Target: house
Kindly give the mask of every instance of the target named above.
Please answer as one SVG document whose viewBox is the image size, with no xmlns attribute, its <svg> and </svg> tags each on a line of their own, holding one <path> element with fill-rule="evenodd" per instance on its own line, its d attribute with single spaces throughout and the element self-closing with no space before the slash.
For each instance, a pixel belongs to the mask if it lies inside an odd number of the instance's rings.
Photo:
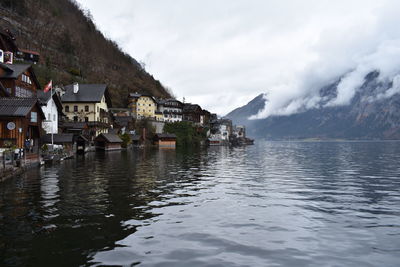
<svg viewBox="0 0 400 267">
<path fill-rule="evenodd" d="M 59 123 L 59 127 L 61 131 L 61 133 L 70 133 L 74 134 L 75 137 L 82 135 L 86 137 L 84 138 L 88 138 L 90 135 L 89 128 L 86 122 L 75 122 L 65 121 Z"/>
<path fill-rule="evenodd" d="M 175 148 L 176 146 L 176 139 L 177 139 L 175 134 L 171 134 L 166 133 L 162 134 L 156 134 L 154 137 L 154 144 L 159 146 L 161 148 Z"/>
<path fill-rule="evenodd" d="M 38 52 L 30 50 L 24 49 L 18 49 L 18 50 L 15 55 L 15 59 L 27 62 L 31 62 L 35 64 L 39 62 L 40 58 L 40 54 Z"/>
<path fill-rule="evenodd" d="M 137 93 L 130 93 L 128 96 L 128 108 L 132 114 L 134 118 L 137 118 L 137 102 L 141 94 Z"/>
<path fill-rule="evenodd" d="M 158 103 L 158 110 L 162 113 L 163 117 L 164 122 L 177 122 L 182 121 L 183 117 L 183 103 L 175 99 L 166 99 L 164 100 L 159 100 Z"/>
<path fill-rule="evenodd" d="M 46 118 L 43 122 L 42 127 L 48 134 L 53 132 L 53 134 L 58 133 L 58 126 L 59 118 L 63 117 L 61 99 L 56 91 L 48 91 L 46 92 L 42 91 L 37 91 L 37 95 L 44 114 L 45 114 Z"/>
<path fill-rule="evenodd" d="M 185 121 L 189 121 L 191 122 L 200 124 L 201 122 L 201 115 L 203 114 L 203 110 L 202 109 L 199 105 L 195 104 L 185 103 L 183 107 L 183 120 Z"/>
<path fill-rule="evenodd" d="M 45 118 L 38 100 L 34 98 L 26 98 L 4 97 L 0 99 L 0 147 L 9 147 L 13 146 L 19 149 L 25 149 L 28 153 L 26 154 L 38 155 L 39 152 L 40 140 L 42 134 L 41 129 L 42 122 Z"/>
<path fill-rule="evenodd" d="M 80 84 L 76 83 L 64 87 L 65 92 L 61 97 L 63 107 L 63 111 L 68 121 L 79 122 L 86 122 L 89 128 L 90 140 L 93 140 L 94 137 L 102 133 L 107 133 L 110 126 L 110 118 L 108 108 L 111 107 L 111 101 L 106 84 Z"/>
<path fill-rule="evenodd" d="M 218 120 L 213 120 L 210 125 L 210 134 L 208 140 L 210 145 L 228 145 L 230 140 L 230 136 L 232 135 L 232 129 L 233 129 L 232 125 L 232 121 L 228 119 L 220 119 Z"/>
<path fill-rule="evenodd" d="M 110 150 L 119 150 L 123 148 L 121 146 L 123 141 L 121 139 L 118 135 L 114 134 L 102 133 L 94 139 L 96 148 L 97 149 L 109 151 Z"/>
<path fill-rule="evenodd" d="M 123 133 L 128 132 L 135 129 L 135 122 L 132 116 L 114 116 L 114 120 L 113 127 L 114 129 L 118 129 L 118 132 Z"/>
<path fill-rule="evenodd" d="M 7 92 L 10 97 L 29 98 L 37 98 L 37 91 L 41 88 L 31 65 L 29 64 L 6 64 L 0 63 L 0 81 L 3 85 Z"/>
<path fill-rule="evenodd" d="M 161 117 L 159 112 L 156 116 L 157 108 L 157 102 L 155 98 L 151 95 L 149 94 L 140 94 L 136 93 L 132 94 L 131 92 L 128 97 L 129 107 L 136 118 L 140 119 L 147 118 L 157 120 L 157 117 Z"/>
<path fill-rule="evenodd" d="M 4 63 L 11 64 L 13 63 L 14 55 L 17 53 L 18 49 L 17 44 L 16 46 L 15 40 L 16 40 L 12 33 L 7 29 L 5 30 L 0 30 L 0 63 Z"/>
</svg>

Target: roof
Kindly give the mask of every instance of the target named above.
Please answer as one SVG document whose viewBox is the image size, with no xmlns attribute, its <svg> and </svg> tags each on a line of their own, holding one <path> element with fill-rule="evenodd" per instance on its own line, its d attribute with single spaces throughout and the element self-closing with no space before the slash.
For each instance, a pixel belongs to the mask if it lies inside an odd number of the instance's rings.
<svg viewBox="0 0 400 267">
<path fill-rule="evenodd" d="M 31 67 L 31 65 L 29 64 L 1 64 L 1 66 L 5 71 L 4 75 L 0 77 L 3 78 L 10 78 L 14 79 L 18 78 L 21 74 Z"/>
<path fill-rule="evenodd" d="M 201 107 L 198 105 L 197 104 L 193 104 L 187 103 L 188 104 L 184 104 L 183 111 L 186 112 L 193 112 L 197 110 L 201 110 Z"/>
<path fill-rule="evenodd" d="M 100 134 L 100 135 L 96 137 L 96 139 L 100 137 L 103 137 L 107 142 L 112 143 L 121 143 L 123 142 L 119 136 L 115 134 L 105 133 L 104 133 Z"/>
<path fill-rule="evenodd" d="M 130 122 L 134 121 L 132 116 L 115 116 L 114 118 L 114 122 L 120 126 L 128 126 Z"/>
<path fill-rule="evenodd" d="M 52 91 L 45 92 L 41 90 L 38 90 L 37 92 L 37 96 L 41 105 L 47 105 L 48 101 L 50 100 L 51 92 Z M 60 113 L 62 113 L 62 109 L 63 109 L 60 97 L 56 92 L 57 91 L 53 90 L 53 99 L 56 105 L 59 112 Z"/>
<path fill-rule="evenodd" d="M 106 98 L 106 101 L 109 101 L 107 90 L 107 85 L 105 84 L 79 84 L 79 89 L 76 95 L 73 91 L 73 85 L 68 85 L 64 87 L 65 91 L 65 93 L 61 98 L 62 102 L 101 102 L 103 96 L 107 97 Z M 110 104 L 108 103 L 110 107 L 111 101 Z"/>
<path fill-rule="evenodd" d="M 87 128 L 87 123 L 85 122 L 62 122 L 64 123 L 60 123 L 60 127 L 64 128 L 73 129 L 83 129 Z"/>
<path fill-rule="evenodd" d="M 37 88 L 41 88 L 39 83 L 33 70 L 31 64 L 8 64 L 0 63 L 0 68 L 4 69 L 5 70 L 4 74 L 0 77 L 2 79 L 16 79 L 23 73 L 28 70 L 29 70 L 32 75 L 32 79 L 35 84 L 36 84 Z"/>
<path fill-rule="evenodd" d="M 38 100 L 34 98 L 14 98 L 6 97 L 4 98 L 0 98 L 0 116 L 7 117 L 23 117 L 27 116 L 34 106 L 38 104 Z M 39 106 L 39 111 L 42 115 L 44 118 L 44 114 Z"/>
<path fill-rule="evenodd" d="M 53 140 L 54 144 L 72 143 L 73 143 L 73 140 L 74 134 L 70 133 L 71 134 L 65 133 L 63 134 L 53 134 Z M 47 134 L 43 136 L 42 137 L 42 142 L 45 143 L 52 143 L 51 140 L 51 134 Z"/>
<path fill-rule="evenodd" d="M 132 98 L 139 98 L 141 95 L 142 94 L 136 93 L 129 93 L 129 97 Z"/>
<path fill-rule="evenodd" d="M 20 52 L 32 54 L 37 55 L 39 56 L 40 54 L 38 52 L 30 50 L 24 49 L 19 49 Z"/>
<path fill-rule="evenodd" d="M 129 134 L 130 137 L 132 141 L 139 141 L 140 140 L 140 136 L 138 135 L 133 134 Z"/>
<path fill-rule="evenodd" d="M 157 134 L 155 135 L 156 137 L 161 139 L 162 138 L 176 138 L 176 135 L 174 134 L 164 133 L 162 134 Z"/>
</svg>

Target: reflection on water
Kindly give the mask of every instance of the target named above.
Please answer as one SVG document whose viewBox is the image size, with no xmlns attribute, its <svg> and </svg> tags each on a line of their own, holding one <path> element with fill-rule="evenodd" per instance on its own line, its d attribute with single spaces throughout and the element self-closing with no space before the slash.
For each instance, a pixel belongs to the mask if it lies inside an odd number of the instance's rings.
<svg viewBox="0 0 400 267">
<path fill-rule="evenodd" d="M 201 150 L 144 150 L 91 154 L 50 167 L 32 170 L 20 177 L 8 181 L 0 186 L 0 265 L 21 266 L 89 266 L 93 265 L 188 266 L 397 266 L 400 261 L 400 142 L 261 142 L 255 146 L 240 148 L 213 147 Z"/>
</svg>

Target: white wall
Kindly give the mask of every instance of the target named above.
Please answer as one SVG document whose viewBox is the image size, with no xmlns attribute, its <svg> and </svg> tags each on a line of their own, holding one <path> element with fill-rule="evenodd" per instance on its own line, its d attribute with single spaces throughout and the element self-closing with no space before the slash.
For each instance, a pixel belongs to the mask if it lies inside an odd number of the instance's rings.
<svg viewBox="0 0 400 267">
<path fill-rule="evenodd" d="M 58 114 L 57 107 L 53 99 L 51 98 L 48 102 L 46 106 L 42 106 L 43 113 L 44 113 L 46 117 L 46 121 L 45 122 L 44 121 L 42 126 L 43 128 L 46 132 L 48 134 L 52 133 L 57 134 L 58 132 Z"/>
</svg>

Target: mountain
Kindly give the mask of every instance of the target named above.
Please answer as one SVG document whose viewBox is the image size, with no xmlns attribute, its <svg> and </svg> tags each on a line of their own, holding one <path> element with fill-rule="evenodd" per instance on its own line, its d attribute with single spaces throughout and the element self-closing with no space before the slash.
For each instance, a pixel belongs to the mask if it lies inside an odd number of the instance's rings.
<svg viewBox="0 0 400 267">
<path fill-rule="evenodd" d="M 258 96 L 243 107 L 234 110 L 225 116 L 236 123 L 247 126 L 247 132 L 249 136 L 260 138 L 284 140 L 293 139 L 307 139 L 311 138 L 324 139 L 386 139 L 400 139 L 400 94 L 393 90 L 393 82 L 387 81 L 380 79 L 380 75 L 378 71 L 374 71 L 365 76 L 362 86 L 357 90 L 356 94 L 349 105 L 328 107 L 324 105 L 337 96 L 337 87 L 339 81 L 321 88 L 319 92 L 322 100 L 318 107 L 294 114 L 285 116 L 271 116 L 264 119 L 254 120 L 249 120 L 248 117 L 256 114 L 265 107 L 261 104 L 265 101 L 262 95 Z M 391 95 L 385 94 L 392 87 Z"/>
<path fill-rule="evenodd" d="M 89 12 L 82 10 L 78 4 L 73 0 L 0 0 L 0 29 L 8 29 L 15 35 L 18 48 L 32 50 L 40 53 L 40 62 L 34 66 L 35 71 L 42 86 L 51 79 L 57 84 L 70 84 L 76 81 L 83 83 L 105 83 L 109 85 L 110 92 L 114 106 L 125 107 L 127 103 L 127 95 L 131 92 L 149 93 L 157 97 L 170 97 L 171 93 L 157 80 L 151 75 L 133 58 L 121 50 L 115 42 L 105 37 L 97 28 Z"/>
</svg>

